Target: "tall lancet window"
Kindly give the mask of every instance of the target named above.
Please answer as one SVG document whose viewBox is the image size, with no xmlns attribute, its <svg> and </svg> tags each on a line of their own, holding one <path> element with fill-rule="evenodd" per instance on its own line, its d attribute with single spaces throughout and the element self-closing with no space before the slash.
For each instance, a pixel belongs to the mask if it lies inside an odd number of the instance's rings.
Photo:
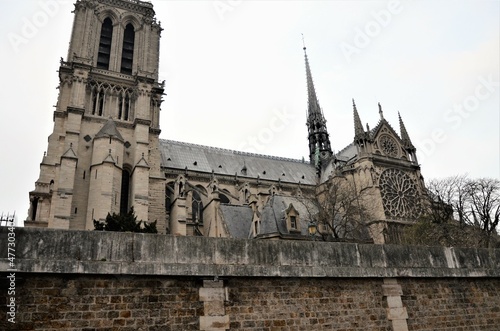
<svg viewBox="0 0 500 331">
<path fill-rule="evenodd" d="M 104 105 L 105 93 L 104 89 L 98 87 L 94 87 L 92 91 L 92 109 L 91 111 L 92 115 L 96 115 L 103 116 L 104 110 Z"/>
<path fill-rule="evenodd" d="M 123 215 L 127 214 L 129 210 L 129 200 L 130 178 L 130 172 L 124 169 L 122 171 L 121 187 L 120 202 L 120 214 Z"/>
<path fill-rule="evenodd" d="M 203 203 L 202 203 L 200 195 L 195 191 L 193 191 L 192 198 L 192 218 L 193 222 L 200 224 L 203 224 Z"/>
<path fill-rule="evenodd" d="M 118 108 L 118 119 L 123 120 L 129 120 L 130 110 L 130 103 L 131 105 L 130 98 L 130 93 L 127 91 L 120 93 L 119 97 Z"/>
<path fill-rule="evenodd" d="M 134 47 L 135 33 L 134 28 L 132 24 L 127 24 L 124 33 L 123 45 L 121 65 L 121 73 L 132 75 L 133 54 L 134 52 Z"/>
<path fill-rule="evenodd" d="M 113 30 L 113 26 L 112 22 L 110 18 L 106 18 L 102 24 L 101 31 L 97 63 L 97 68 L 108 70 L 110 61 L 111 46 Z"/>
</svg>

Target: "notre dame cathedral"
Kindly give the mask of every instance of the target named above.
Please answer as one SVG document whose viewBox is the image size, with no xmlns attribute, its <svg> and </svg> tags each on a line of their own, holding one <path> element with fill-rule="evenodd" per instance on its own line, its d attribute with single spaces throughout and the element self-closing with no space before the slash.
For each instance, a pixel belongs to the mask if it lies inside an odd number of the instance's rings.
<svg viewBox="0 0 500 331">
<path fill-rule="evenodd" d="M 162 29 L 156 19 L 152 3 L 136 0 L 76 0 L 73 29 L 66 62 L 62 58 L 59 73 L 60 80 L 58 102 L 53 115 L 54 125 L 33 191 L 29 193 L 30 207 L 25 226 L 85 230 L 94 230 L 93 220 L 104 220 L 108 213 L 126 213 L 132 206 L 138 219 L 157 222 L 158 232 L 176 235 L 196 235 L 216 237 L 276 239 L 311 239 L 311 235 L 328 235 L 340 231 L 346 233 L 349 225 L 340 230 L 334 226 L 345 218 L 348 208 L 340 201 L 342 196 L 353 188 L 357 199 L 351 199 L 366 212 L 346 216 L 363 223 L 369 239 L 376 243 L 388 242 L 392 226 L 414 221 L 420 214 L 426 192 L 416 155 L 416 150 L 400 116 L 398 133 L 387 121 L 379 104 L 380 121 L 371 128 L 363 126 L 353 99 L 353 142 L 337 153 L 333 153 L 325 119 L 316 95 L 308 58 L 304 46 L 308 100 L 306 121 L 308 133 L 309 161 L 288 159 L 160 139 L 159 117 L 164 86 L 158 79 L 160 34 Z"/>
</svg>

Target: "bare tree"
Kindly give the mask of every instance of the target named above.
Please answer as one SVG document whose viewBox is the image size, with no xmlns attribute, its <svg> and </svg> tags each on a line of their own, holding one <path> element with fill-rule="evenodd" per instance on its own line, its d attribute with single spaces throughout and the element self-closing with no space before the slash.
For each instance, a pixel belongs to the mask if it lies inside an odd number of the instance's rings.
<svg viewBox="0 0 500 331">
<path fill-rule="evenodd" d="M 426 185 L 431 202 L 427 206 L 425 214 L 433 223 L 443 223 L 453 219 L 455 211 L 461 224 L 465 224 L 466 215 L 464 213 L 466 209 L 465 207 L 466 195 L 466 186 L 468 179 L 466 175 L 458 175 L 456 176 L 449 177 L 442 179 L 434 179 L 429 181 Z"/>
<path fill-rule="evenodd" d="M 435 179 L 427 182 L 428 195 L 431 200 L 422 218 L 413 228 L 408 231 L 410 243 L 427 244 L 438 244 L 450 246 L 490 246 L 492 237 L 497 236 L 497 228 L 500 222 L 500 180 L 488 178 L 471 179 L 466 174 L 442 179 Z"/>
<path fill-rule="evenodd" d="M 368 191 L 359 192 L 356 187 L 354 181 L 347 180 L 345 177 L 338 176 L 329 181 L 318 186 L 315 198 L 307 199 L 304 203 L 308 211 L 310 218 L 318 229 L 318 233 L 323 240 L 336 240 L 365 241 L 370 240 L 367 224 L 369 220 L 372 220 L 371 214 L 367 206 L 368 200 Z"/>
<path fill-rule="evenodd" d="M 469 215 L 470 221 L 474 226 L 478 227 L 490 237 L 494 234 L 497 234 L 497 227 L 500 221 L 500 181 L 496 179 L 483 178 L 472 181 L 470 181 L 467 186 Z"/>
</svg>

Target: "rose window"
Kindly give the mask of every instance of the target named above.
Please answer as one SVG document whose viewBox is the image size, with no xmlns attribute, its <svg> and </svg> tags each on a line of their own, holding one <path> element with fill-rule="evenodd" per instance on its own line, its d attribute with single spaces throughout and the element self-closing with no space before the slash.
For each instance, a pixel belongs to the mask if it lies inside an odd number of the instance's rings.
<svg viewBox="0 0 500 331">
<path fill-rule="evenodd" d="M 415 218 L 419 216 L 421 211 L 420 198 L 416 184 L 406 173 L 396 169 L 387 169 L 381 175 L 379 181 L 383 203 L 386 216 L 398 218 Z"/>
<path fill-rule="evenodd" d="M 384 153 L 385 154 L 392 157 L 397 157 L 399 153 L 398 152 L 398 144 L 394 138 L 388 135 L 382 135 L 379 139 L 379 143 L 381 148 Z"/>
</svg>

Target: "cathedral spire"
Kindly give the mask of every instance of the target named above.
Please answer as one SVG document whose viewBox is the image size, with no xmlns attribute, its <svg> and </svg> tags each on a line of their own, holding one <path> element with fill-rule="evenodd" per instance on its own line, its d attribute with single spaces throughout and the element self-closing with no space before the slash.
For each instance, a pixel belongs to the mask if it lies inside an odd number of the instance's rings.
<svg viewBox="0 0 500 331">
<path fill-rule="evenodd" d="M 322 115 L 322 113 L 316 93 L 313 81 L 309 63 L 306 51 L 306 47 L 304 46 L 303 48 L 304 52 L 306 68 L 306 74 L 308 94 L 308 117 L 314 116 L 316 114 Z"/>
<path fill-rule="evenodd" d="M 364 136 L 365 132 L 363 128 L 363 126 L 358 113 L 354 99 L 352 99 L 353 105 L 354 126 L 355 134 L 355 139 L 359 138 Z"/>
<path fill-rule="evenodd" d="M 321 110 L 314 86 L 311 72 L 305 45 L 303 47 L 305 59 L 308 99 L 307 121 L 310 157 L 310 162 L 319 167 L 321 160 L 330 157 L 332 154 L 328 131 L 327 133 L 326 121 Z"/>
</svg>

